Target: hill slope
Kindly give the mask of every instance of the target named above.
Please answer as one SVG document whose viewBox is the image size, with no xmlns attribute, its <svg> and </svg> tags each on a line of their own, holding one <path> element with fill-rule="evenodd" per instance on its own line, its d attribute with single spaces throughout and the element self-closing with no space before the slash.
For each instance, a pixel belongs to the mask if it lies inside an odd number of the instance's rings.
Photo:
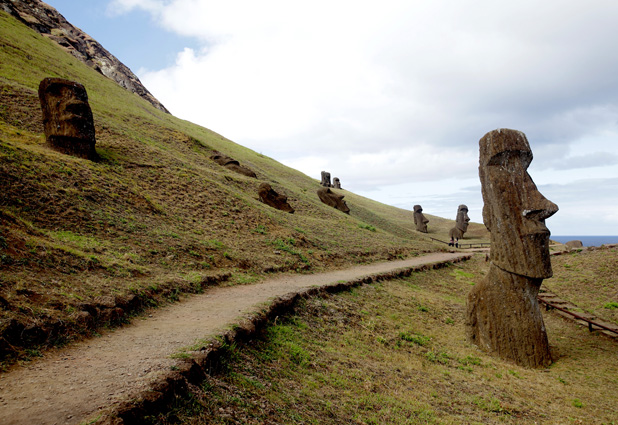
<svg viewBox="0 0 618 425">
<path fill-rule="evenodd" d="M 201 291 L 205 285 L 224 282 L 249 283 L 271 272 L 321 270 L 350 264 L 412 255 L 444 249 L 413 229 L 413 212 L 390 207 L 342 190 L 351 209 L 349 216 L 321 203 L 316 195 L 319 183 L 306 175 L 241 146 L 212 131 L 168 115 L 68 54 L 59 46 L 0 10 L 0 234 L 0 358 L 19 352 L 25 347 L 53 344 L 111 322 L 124 320 L 128 312 L 160 301 L 162 297 L 175 299 L 180 291 Z M 46 77 L 59 77 L 81 82 L 88 92 L 96 126 L 98 162 L 67 156 L 50 149 L 45 143 L 37 91 L 39 82 Z M 256 200 L 259 183 L 268 181 L 276 190 L 287 195 L 296 212 L 292 215 L 274 209 Z M 209 160 L 213 151 L 220 151 L 256 171 L 257 179 L 234 173 Z M 441 224 L 433 231 L 444 235 L 453 222 L 428 216 Z"/>
</svg>

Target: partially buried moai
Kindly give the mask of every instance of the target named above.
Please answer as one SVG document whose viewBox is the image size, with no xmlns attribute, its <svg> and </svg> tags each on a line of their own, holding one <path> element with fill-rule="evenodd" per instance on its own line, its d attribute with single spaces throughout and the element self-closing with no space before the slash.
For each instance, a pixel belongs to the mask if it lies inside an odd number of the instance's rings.
<svg viewBox="0 0 618 425">
<path fill-rule="evenodd" d="M 261 202 L 266 204 L 272 207 L 286 212 L 294 213 L 295 210 L 289 204 L 287 200 L 287 196 L 280 194 L 274 190 L 270 184 L 266 183 L 261 183 L 258 189 L 258 195 Z"/>
<path fill-rule="evenodd" d="M 543 279 L 551 277 L 552 273 L 549 251 L 549 232 L 544 221 L 558 211 L 557 205 L 546 199 L 539 191 L 526 170 L 533 157 L 527 138 L 521 131 L 501 129 L 487 133 L 480 141 L 480 155 L 479 174 L 484 202 L 483 220 L 491 235 L 490 269 L 486 277 L 471 290 L 468 296 L 466 326 L 469 339 L 483 350 L 513 361 L 523 366 L 538 368 L 548 366 L 552 361 L 546 332 L 537 297 Z"/>
<path fill-rule="evenodd" d="M 323 171 L 321 173 L 321 182 L 320 184 L 325 187 L 332 187 L 331 180 L 331 176 L 329 172 Z"/>
<path fill-rule="evenodd" d="M 97 160 L 98 156 L 95 149 L 95 130 L 92 112 L 88 102 L 87 92 L 83 85 L 73 81 L 57 78 L 45 78 L 40 83 L 38 92 L 43 115 L 44 131 L 48 144 L 58 151 L 68 154 L 92 160 Z"/>
<path fill-rule="evenodd" d="M 427 223 L 430 221 L 422 214 L 423 208 L 419 205 L 414 205 L 413 210 L 414 208 L 414 221 L 416 228 L 416 230 L 420 232 L 427 233 Z"/>
<path fill-rule="evenodd" d="M 319 188 L 317 192 L 319 199 L 325 204 L 341 211 L 349 215 L 350 210 L 345 201 L 343 200 L 344 196 L 331 191 L 331 188 Z"/>
<path fill-rule="evenodd" d="M 342 189 L 341 186 L 340 179 L 338 177 L 334 177 L 333 180 L 333 187 L 337 189 Z"/>
<path fill-rule="evenodd" d="M 451 240 L 456 239 L 462 239 L 467 230 L 470 219 L 468 216 L 468 207 L 462 204 L 458 206 L 458 209 L 456 219 L 456 226 L 449 231 L 449 235 Z"/>
</svg>

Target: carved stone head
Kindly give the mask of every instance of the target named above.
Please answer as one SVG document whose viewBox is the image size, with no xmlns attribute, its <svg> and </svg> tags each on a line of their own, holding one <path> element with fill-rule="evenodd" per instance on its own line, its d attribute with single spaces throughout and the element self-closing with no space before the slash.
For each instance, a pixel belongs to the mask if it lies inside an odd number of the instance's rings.
<svg viewBox="0 0 618 425">
<path fill-rule="evenodd" d="M 329 172 L 323 171 L 321 173 L 321 182 L 320 184 L 325 187 L 332 187 L 331 180 L 331 176 Z"/>
<path fill-rule="evenodd" d="M 294 213 L 295 209 L 291 207 L 287 201 L 287 196 L 280 194 L 274 190 L 270 184 L 266 183 L 261 183 L 258 189 L 259 200 L 264 203 L 274 208 L 290 213 Z"/>
<path fill-rule="evenodd" d="M 414 211 L 414 222 L 416 226 L 416 230 L 425 233 L 427 233 L 427 224 L 429 221 L 422 213 L 422 207 L 419 205 L 414 205 L 413 209 Z"/>
<path fill-rule="evenodd" d="M 558 211 L 558 206 L 545 198 L 538 190 L 528 173 L 527 169 L 533 157 L 527 138 L 522 132 L 508 129 L 498 129 L 488 133 L 479 140 L 480 156 L 479 175 L 482 187 L 482 194 L 484 202 L 483 219 L 487 228 L 491 233 L 491 259 L 494 264 L 505 271 L 533 278 L 547 278 L 552 276 L 549 252 L 549 232 L 544 221 Z"/>
<path fill-rule="evenodd" d="M 88 97 L 84 86 L 76 82 L 58 78 L 45 78 L 40 83 L 38 92 L 43 115 L 44 130 L 47 142 L 53 147 L 61 152 L 93 160 L 98 158 L 95 148 L 95 130 L 92 112 L 88 102 Z"/>
<path fill-rule="evenodd" d="M 320 188 L 317 192 L 318 196 L 323 203 L 339 210 L 349 215 L 350 210 L 345 201 L 343 200 L 344 196 L 336 193 L 332 192 L 330 188 Z"/>
<path fill-rule="evenodd" d="M 467 230 L 470 219 L 468 216 L 468 207 L 462 204 L 458 206 L 458 209 L 456 219 L 456 227 L 463 235 Z"/>
<path fill-rule="evenodd" d="M 338 177 L 334 177 L 333 180 L 333 187 L 337 189 L 341 189 L 341 185 L 340 180 Z"/>
</svg>

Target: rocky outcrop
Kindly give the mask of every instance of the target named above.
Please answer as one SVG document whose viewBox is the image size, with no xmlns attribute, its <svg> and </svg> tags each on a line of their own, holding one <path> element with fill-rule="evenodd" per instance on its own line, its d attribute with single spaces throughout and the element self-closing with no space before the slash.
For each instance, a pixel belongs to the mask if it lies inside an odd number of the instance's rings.
<svg viewBox="0 0 618 425">
<path fill-rule="evenodd" d="M 136 75 L 127 67 L 95 40 L 81 30 L 70 23 L 54 8 L 39 0 L 0 0 L 0 9 L 12 15 L 26 25 L 48 38 L 54 41 L 75 57 L 117 83 L 121 86 L 145 99 L 158 109 L 167 113 L 169 112 L 142 84 Z"/>
</svg>

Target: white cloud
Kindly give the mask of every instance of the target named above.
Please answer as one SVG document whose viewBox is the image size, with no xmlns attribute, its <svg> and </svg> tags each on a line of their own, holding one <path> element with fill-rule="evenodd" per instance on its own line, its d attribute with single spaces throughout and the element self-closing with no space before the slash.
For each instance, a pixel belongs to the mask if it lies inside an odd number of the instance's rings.
<svg viewBox="0 0 618 425">
<path fill-rule="evenodd" d="M 618 126 L 618 55 L 612 55 L 618 35 L 618 2 L 565 0 L 498 2 L 486 0 L 400 1 L 386 0 L 382 2 L 315 0 L 307 4 L 287 1 L 133 0 L 112 0 L 109 8 L 123 14 L 137 8 L 147 11 L 164 29 L 200 40 L 203 48 L 180 51 L 173 67 L 139 72 L 143 83 L 176 115 L 209 127 L 235 141 L 299 169 L 317 179 L 322 169 L 340 177 L 344 185 L 370 191 L 378 186 L 385 194 L 392 187 L 413 182 L 443 181 L 443 188 L 434 193 L 447 197 L 461 189 L 461 182 L 476 178 L 479 137 L 498 126 L 525 131 L 536 154 L 532 169 L 538 169 L 541 184 L 556 182 L 546 170 L 595 169 L 606 177 L 618 177 L 618 171 L 610 167 L 616 163 Z"/>
</svg>

